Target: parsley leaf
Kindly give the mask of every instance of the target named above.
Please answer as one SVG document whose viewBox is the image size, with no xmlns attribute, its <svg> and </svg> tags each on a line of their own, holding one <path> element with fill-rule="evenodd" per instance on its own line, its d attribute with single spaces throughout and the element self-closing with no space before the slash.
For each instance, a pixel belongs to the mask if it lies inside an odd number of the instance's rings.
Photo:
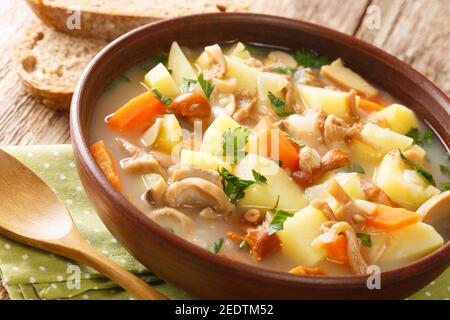
<svg viewBox="0 0 450 320">
<path fill-rule="evenodd" d="M 362 174 L 365 174 L 365 170 L 364 169 L 361 165 L 355 164 L 354 165 L 350 167 L 348 171 L 350 172 L 354 172 Z"/>
<path fill-rule="evenodd" d="M 109 91 L 113 90 L 121 83 L 128 83 L 132 81 L 125 75 L 120 75 L 114 79 L 105 86 L 105 91 Z"/>
<path fill-rule="evenodd" d="M 239 246 L 239 249 L 244 249 L 248 247 L 248 242 L 245 240 L 241 242 Z"/>
<path fill-rule="evenodd" d="M 278 209 L 278 207 L 280 196 L 278 196 L 277 199 L 275 206 L 271 210 L 271 211 L 274 215 L 270 224 L 268 234 L 271 235 L 279 231 L 283 230 L 284 226 L 284 222 L 290 217 L 294 217 L 294 213 Z"/>
<path fill-rule="evenodd" d="M 412 128 L 406 133 L 406 137 L 407 136 L 413 139 L 416 144 L 421 145 L 423 142 L 421 138 L 420 137 L 420 133 L 418 128 Z"/>
<path fill-rule="evenodd" d="M 245 44 L 246 51 L 247 50 L 250 54 L 251 56 L 256 57 L 260 57 L 264 55 L 264 54 L 261 48 L 258 47 L 250 44 Z"/>
<path fill-rule="evenodd" d="M 198 80 L 193 79 L 189 79 L 183 78 L 182 94 L 183 93 L 191 93 L 194 89 L 194 85 L 198 83 Z"/>
<path fill-rule="evenodd" d="M 428 145 L 432 144 L 434 136 L 433 132 L 431 130 L 427 129 L 424 134 L 423 139 L 424 142 Z"/>
<path fill-rule="evenodd" d="M 209 251 L 213 253 L 219 253 L 220 250 L 223 245 L 224 241 L 224 239 L 225 238 L 221 237 L 209 248 Z"/>
<path fill-rule="evenodd" d="M 155 88 L 153 88 L 152 91 L 155 97 L 159 100 L 165 105 L 169 105 L 171 104 L 173 100 L 170 98 L 163 95 L 160 91 Z"/>
<path fill-rule="evenodd" d="M 237 201 L 245 196 L 245 190 L 256 183 L 264 183 L 265 177 L 255 171 L 257 174 L 259 182 L 257 181 L 241 179 L 233 174 L 223 167 L 221 170 L 218 170 L 220 177 L 221 175 L 223 189 L 225 193 L 228 197 L 231 203 L 236 203 Z M 255 173 L 252 174 L 255 176 Z"/>
<path fill-rule="evenodd" d="M 286 134 L 286 136 L 288 139 L 290 141 L 300 147 L 304 147 L 306 145 L 303 141 L 292 136 L 288 134 Z"/>
<path fill-rule="evenodd" d="M 301 65 L 305 67 L 318 68 L 322 66 L 322 65 L 326 65 L 330 63 L 330 60 L 325 56 L 320 55 L 314 51 L 309 49 L 303 48 L 302 49 L 296 50 L 293 55 L 294 59 Z"/>
<path fill-rule="evenodd" d="M 278 67 L 273 67 L 271 71 L 275 73 L 283 74 L 288 75 L 294 73 L 295 69 L 287 66 L 280 66 Z"/>
<path fill-rule="evenodd" d="M 450 167 L 444 165 L 440 165 L 440 171 L 445 174 L 448 175 L 450 175 Z"/>
<path fill-rule="evenodd" d="M 446 182 L 448 183 L 442 183 L 441 185 L 444 190 L 450 190 L 450 182 Z"/>
<path fill-rule="evenodd" d="M 362 233 L 358 233 L 357 236 L 362 242 L 363 245 L 369 248 L 373 247 L 372 246 L 372 241 L 370 235 Z"/>
<path fill-rule="evenodd" d="M 160 53 L 156 55 L 155 55 L 150 59 L 147 60 L 140 64 L 140 67 L 145 71 L 147 71 L 151 69 L 160 63 L 165 64 L 166 64 L 168 56 L 168 54 L 166 53 Z"/>
<path fill-rule="evenodd" d="M 278 116 L 282 117 L 286 117 L 294 113 L 285 111 L 285 102 L 277 97 L 271 92 L 269 90 L 268 94 L 268 97 L 271 103 L 274 107 L 275 108 L 275 112 Z"/>
<path fill-rule="evenodd" d="M 220 155 L 225 156 L 227 161 L 234 164 L 238 163 L 246 154 L 246 150 L 243 150 L 248 141 L 249 133 L 248 129 L 241 127 L 239 127 L 232 130 L 228 128 L 223 134 L 221 138 L 221 143 L 222 149 Z"/>
<path fill-rule="evenodd" d="M 252 170 L 252 174 L 254 178 L 256 183 L 259 184 L 267 184 L 267 178 L 260 173 L 253 169 Z"/>
<path fill-rule="evenodd" d="M 204 79 L 204 77 L 203 73 L 200 73 L 199 77 L 198 75 L 198 82 L 200 85 L 200 86 L 208 99 L 209 99 L 215 87 L 213 84 Z"/>
<path fill-rule="evenodd" d="M 446 152 L 445 155 L 446 158 L 449 159 L 450 159 L 450 152 Z"/>
<path fill-rule="evenodd" d="M 403 161 L 407 164 L 413 167 L 414 170 L 421 176 L 431 184 L 431 185 L 436 186 L 436 185 L 433 175 L 428 172 L 424 170 L 421 166 L 406 158 L 404 154 L 403 154 L 401 150 L 399 150 L 400 155 Z"/>
</svg>

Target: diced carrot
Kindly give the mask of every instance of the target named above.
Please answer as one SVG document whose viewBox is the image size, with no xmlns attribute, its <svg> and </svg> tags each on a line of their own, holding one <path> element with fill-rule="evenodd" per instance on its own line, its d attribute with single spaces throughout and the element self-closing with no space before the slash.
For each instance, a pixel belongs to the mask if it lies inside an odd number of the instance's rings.
<svg viewBox="0 0 450 320">
<path fill-rule="evenodd" d="M 288 139 L 285 133 L 278 129 L 269 129 L 261 131 L 259 138 L 260 155 L 268 157 L 275 161 L 280 161 L 282 167 L 294 171 L 298 170 L 299 166 L 299 147 Z M 272 145 L 273 142 L 277 142 L 279 145 Z M 265 146 L 262 145 L 265 141 Z"/>
<path fill-rule="evenodd" d="M 417 213 L 409 211 L 403 208 L 397 208 L 381 205 L 379 205 L 374 213 L 372 218 L 366 220 L 366 225 L 374 227 L 384 229 L 392 231 L 419 222 L 419 216 Z"/>
<path fill-rule="evenodd" d="M 113 128 L 118 131 L 129 130 L 134 130 L 143 131 L 149 128 L 154 122 L 157 116 L 165 113 L 165 105 L 154 96 L 153 92 L 149 91 L 132 99 L 119 109 L 110 117 L 108 118 L 107 123 Z"/>
<path fill-rule="evenodd" d="M 347 241 L 345 235 L 341 234 L 340 234 L 334 242 L 328 243 L 325 244 L 325 249 L 327 250 L 329 259 L 338 262 L 345 264 L 348 263 L 347 245 Z"/>
<path fill-rule="evenodd" d="M 327 274 L 322 270 L 319 268 L 308 268 L 303 266 L 299 266 L 290 270 L 289 273 L 297 275 L 312 275 L 316 276 L 325 275 Z"/>
<path fill-rule="evenodd" d="M 375 111 L 379 111 L 385 108 L 384 107 L 384 106 L 375 102 L 365 99 L 361 98 L 359 102 L 359 107 L 364 110 L 370 112 Z"/>
<path fill-rule="evenodd" d="M 90 149 L 93 156 L 99 166 L 106 177 L 110 182 L 117 190 L 121 191 L 122 189 L 121 183 L 115 169 L 112 158 L 103 140 L 101 140 L 90 146 Z"/>
</svg>

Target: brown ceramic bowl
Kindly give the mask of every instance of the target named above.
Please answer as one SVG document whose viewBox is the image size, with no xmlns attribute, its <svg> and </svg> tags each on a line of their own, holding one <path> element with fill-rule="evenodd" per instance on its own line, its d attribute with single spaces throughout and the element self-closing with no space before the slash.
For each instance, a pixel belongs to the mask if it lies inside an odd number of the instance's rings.
<svg viewBox="0 0 450 320">
<path fill-rule="evenodd" d="M 447 96 L 423 76 L 391 55 L 353 37 L 316 25 L 300 21 L 271 16 L 251 14 L 203 14 L 156 22 L 134 30 L 113 42 L 95 57 L 80 80 L 73 99 L 71 113 L 71 134 L 78 170 L 87 193 L 101 218 L 112 233 L 139 261 L 162 278 L 201 298 L 268 299 L 321 299 L 374 298 L 381 299 L 404 298 L 428 284 L 447 268 L 450 262 L 450 246 L 449 242 L 433 253 L 411 264 L 381 274 L 381 290 L 368 290 L 366 284 L 367 276 L 332 276 L 314 277 L 296 276 L 239 263 L 209 252 L 179 238 L 151 221 L 110 185 L 90 154 L 88 144 L 88 124 L 97 99 L 108 82 L 126 68 L 161 51 L 167 51 L 174 40 L 184 45 L 202 45 L 233 40 L 238 40 L 294 48 L 309 47 L 332 58 L 341 57 L 351 68 L 385 89 L 417 112 L 418 116 L 431 124 L 448 148 L 450 141 L 450 102 Z"/>
</svg>

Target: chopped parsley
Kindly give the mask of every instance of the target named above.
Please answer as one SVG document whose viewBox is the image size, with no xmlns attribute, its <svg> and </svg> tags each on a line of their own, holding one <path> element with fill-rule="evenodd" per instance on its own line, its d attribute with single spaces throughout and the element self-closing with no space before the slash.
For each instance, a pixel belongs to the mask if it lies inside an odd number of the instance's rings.
<svg viewBox="0 0 450 320">
<path fill-rule="evenodd" d="M 245 195 L 245 190 L 249 187 L 255 184 L 261 184 L 266 183 L 267 179 L 259 173 L 252 169 L 252 173 L 256 181 L 250 180 L 242 179 L 234 175 L 224 167 L 218 171 L 221 177 L 222 184 L 224 192 L 228 197 L 231 203 L 236 203 L 240 199 L 242 199 Z"/>
<path fill-rule="evenodd" d="M 360 165 L 356 164 L 354 164 L 347 170 L 350 172 L 354 172 L 362 174 L 365 174 L 365 172 L 364 168 Z"/>
<path fill-rule="evenodd" d="M 278 207 L 280 196 L 278 196 L 277 199 L 275 206 L 271 210 L 271 211 L 274 215 L 270 224 L 268 234 L 271 235 L 279 231 L 283 230 L 285 221 L 290 217 L 294 217 L 294 213 L 278 209 Z"/>
<path fill-rule="evenodd" d="M 165 105 L 169 105 L 171 104 L 173 100 L 172 99 L 165 96 L 158 90 L 155 88 L 153 88 L 152 91 L 155 97 L 159 100 Z"/>
<path fill-rule="evenodd" d="M 436 185 L 433 175 L 428 172 L 424 170 L 421 166 L 406 158 L 404 154 L 403 154 L 401 150 L 399 150 L 400 155 L 403 161 L 407 164 L 413 167 L 414 170 L 421 176 L 431 184 L 431 185 L 436 186 Z"/>
<path fill-rule="evenodd" d="M 128 83 L 132 81 L 125 75 L 120 75 L 107 84 L 105 88 L 105 91 L 110 91 L 114 89 L 121 83 Z"/>
<path fill-rule="evenodd" d="M 272 92 L 269 91 L 268 93 L 268 97 L 271 103 L 275 109 L 275 113 L 279 116 L 282 117 L 286 117 L 294 113 L 285 111 L 285 102 L 279 98 L 275 96 Z"/>
<path fill-rule="evenodd" d="M 440 165 L 440 171 L 445 174 L 448 175 L 450 175 L 450 167 L 444 165 Z"/>
<path fill-rule="evenodd" d="M 204 77 L 203 73 L 199 73 L 201 74 L 198 77 L 198 82 L 204 93 L 207 98 L 209 99 L 215 87 L 213 84 L 204 79 Z"/>
<path fill-rule="evenodd" d="M 248 242 L 245 240 L 241 242 L 239 246 L 239 250 L 240 248 L 241 250 L 247 248 L 248 246 Z"/>
<path fill-rule="evenodd" d="M 221 138 L 221 143 L 222 149 L 219 155 L 227 157 L 227 162 L 235 164 L 237 163 L 247 154 L 245 150 L 243 150 L 248 141 L 249 135 L 249 130 L 243 127 L 239 127 L 232 130 L 228 129 L 224 132 Z"/>
<path fill-rule="evenodd" d="M 210 252 L 215 253 L 219 253 L 222 247 L 224 242 L 224 238 L 222 237 L 221 236 L 214 244 L 213 243 L 209 249 Z"/>
<path fill-rule="evenodd" d="M 288 139 L 290 141 L 300 147 L 304 147 L 306 145 L 303 141 L 292 136 L 288 134 L 286 134 L 286 136 Z"/>
<path fill-rule="evenodd" d="M 318 68 L 324 65 L 326 65 L 330 63 L 330 61 L 326 56 L 320 55 L 316 52 L 312 50 L 304 48 L 298 50 L 296 50 L 293 55 L 294 58 L 301 66 L 313 68 Z"/>
<path fill-rule="evenodd" d="M 448 183 L 442 183 L 441 185 L 442 189 L 447 190 L 445 191 L 450 190 L 450 182 L 446 182 Z"/>
<path fill-rule="evenodd" d="M 198 83 L 198 80 L 194 79 L 188 79 L 184 78 L 183 80 L 182 93 L 191 93 L 194 89 L 194 85 Z"/>
<path fill-rule="evenodd" d="M 278 66 L 280 67 L 275 67 L 271 70 L 272 72 L 282 74 L 289 75 L 293 73 L 294 73 L 295 69 L 287 66 Z"/>
<path fill-rule="evenodd" d="M 358 233 L 357 236 L 361 241 L 363 245 L 369 248 L 373 247 L 372 246 L 372 243 L 371 236 L 367 234 L 363 233 Z"/>
<path fill-rule="evenodd" d="M 445 154 L 445 157 L 448 159 L 450 159 L 450 152 L 447 151 Z"/>
<path fill-rule="evenodd" d="M 250 54 L 251 56 L 256 57 L 260 57 L 264 55 L 264 54 L 261 48 L 258 47 L 250 44 L 245 44 L 246 51 L 247 50 Z"/>
<path fill-rule="evenodd" d="M 152 59 L 147 60 L 140 64 L 140 67 L 145 71 L 147 71 L 151 69 L 160 63 L 165 64 L 166 64 L 168 56 L 168 54 L 166 53 L 160 53 L 150 58 Z"/>
<path fill-rule="evenodd" d="M 405 135 L 413 139 L 415 143 L 419 145 L 423 145 L 424 143 L 428 145 L 432 144 L 434 135 L 432 131 L 428 129 L 427 129 L 422 138 L 418 128 L 411 128 Z"/>
<path fill-rule="evenodd" d="M 432 144 L 434 135 L 433 136 L 433 132 L 431 130 L 427 129 L 424 134 L 423 139 L 424 142 L 428 145 Z"/>
</svg>

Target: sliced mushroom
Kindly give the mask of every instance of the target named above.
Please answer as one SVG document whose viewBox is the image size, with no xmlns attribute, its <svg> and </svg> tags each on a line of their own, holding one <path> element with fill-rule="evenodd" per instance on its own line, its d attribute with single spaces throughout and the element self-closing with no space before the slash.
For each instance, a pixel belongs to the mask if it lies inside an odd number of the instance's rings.
<svg viewBox="0 0 450 320">
<path fill-rule="evenodd" d="M 172 183 L 168 188 L 166 192 L 166 200 L 169 205 L 175 207 L 185 206 L 204 207 L 211 207 L 219 213 L 226 214 L 230 213 L 234 210 L 235 206 L 229 202 L 228 198 L 222 188 L 211 182 L 200 178 L 188 178 Z"/>
<path fill-rule="evenodd" d="M 152 154 L 148 153 L 141 153 L 134 156 L 127 158 L 123 159 L 120 163 L 122 168 L 126 171 L 133 174 L 142 174 L 155 173 L 159 174 L 164 177 L 165 174 L 159 163 Z"/>
<path fill-rule="evenodd" d="M 210 80 L 214 78 L 222 78 L 225 74 L 227 70 L 226 60 L 221 49 L 219 45 L 215 44 L 214 45 L 205 47 L 205 51 L 211 59 L 210 67 L 206 70 L 204 72 L 205 79 Z"/>
<path fill-rule="evenodd" d="M 321 157 L 319 153 L 314 149 L 307 146 L 301 148 L 299 155 L 299 167 L 304 171 L 308 173 L 312 173 L 315 170 L 320 168 L 321 166 Z"/>
<path fill-rule="evenodd" d="M 399 207 L 399 205 L 397 204 L 392 200 L 390 198 L 382 189 L 375 185 L 371 183 L 364 180 L 360 179 L 360 184 L 368 200 L 375 203 L 381 204 L 392 207 Z"/>
<path fill-rule="evenodd" d="M 359 132 L 359 126 L 349 126 L 344 120 L 339 118 L 334 115 L 328 115 L 324 123 L 323 128 L 323 134 L 324 140 L 326 144 L 329 148 L 338 148 L 343 150 L 347 150 L 346 140 L 351 137 L 355 135 Z"/>
<path fill-rule="evenodd" d="M 166 182 L 161 176 L 156 182 L 151 185 L 144 195 L 145 200 L 150 204 L 155 204 L 159 206 L 163 205 L 165 200 L 165 193 L 168 187 Z"/>
<path fill-rule="evenodd" d="M 162 130 L 164 120 L 161 118 L 157 118 L 152 126 L 146 131 L 142 137 L 141 141 L 146 147 L 150 147 L 151 146 L 155 143 L 159 136 Z"/>
<path fill-rule="evenodd" d="M 188 238 L 192 235 L 193 227 L 193 222 L 191 218 L 179 211 L 173 208 L 165 207 L 160 209 L 154 210 L 147 215 L 157 223 L 178 235 L 184 238 Z"/>
<path fill-rule="evenodd" d="M 117 141 L 123 149 L 124 150 L 129 154 L 131 155 L 135 155 L 143 152 L 142 148 L 139 147 L 122 138 L 116 138 L 115 141 Z"/>
<path fill-rule="evenodd" d="M 262 223 L 263 221 L 263 217 L 258 209 L 254 208 L 250 209 L 248 209 L 244 214 L 244 220 L 254 225 L 258 225 Z"/>
<path fill-rule="evenodd" d="M 197 168 L 193 166 L 183 165 L 178 165 L 171 170 L 171 181 L 176 182 L 188 178 L 200 178 L 208 181 L 214 184 L 219 187 L 222 187 L 219 174 L 216 170 L 204 169 Z"/>
<path fill-rule="evenodd" d="M 200 211 L 199 215 L 204 218 L 207 219 L 217 219 L 221 217 L 222 215 L 213 210 L 212 208 L 208 207 Z"/>
<path fill-rule="evenodd" d="M 422 221 L 426 223 L 438 226 L 443 229 L 450 230 L 450 191 L 446 191 L 438 195 L 435 195 L 425 202 L 418 208 L 417 212 L 420 216 Z"/>
<path fill-rule="evenodd" d="M 328 219 L 332 221 L 336 221 L 337 220 L 334 214 L 327 201 L 323 199 L 314 199 L 310 204 L 312 207 L 318 210 L 323 212 Z"/>
<path fill-rule="evenodd" d="M 256 105 L 256 101 L 255 97 L 249 92 L 247 91 L 243 91 L 236 94 L 237 107 L 237 111 L 234 114 L 232 118 L 238 122 L 242 122 L 248 118 L 252 116 L 252 110 L 255 105 Z"/>
<path fill-rule="evenodd" d="M 305 107 L 305 106 L 300 98 L 296 88 L 292 80 L 289 79 L 289 80 L 284 90 L 285 90 L 286 94 L 285 95 L 285 105 L 287 109 L 288 110 L 292 110 L 297 113 L 299 114 L 303 113 L 306 108 Z"/>
</svg>

